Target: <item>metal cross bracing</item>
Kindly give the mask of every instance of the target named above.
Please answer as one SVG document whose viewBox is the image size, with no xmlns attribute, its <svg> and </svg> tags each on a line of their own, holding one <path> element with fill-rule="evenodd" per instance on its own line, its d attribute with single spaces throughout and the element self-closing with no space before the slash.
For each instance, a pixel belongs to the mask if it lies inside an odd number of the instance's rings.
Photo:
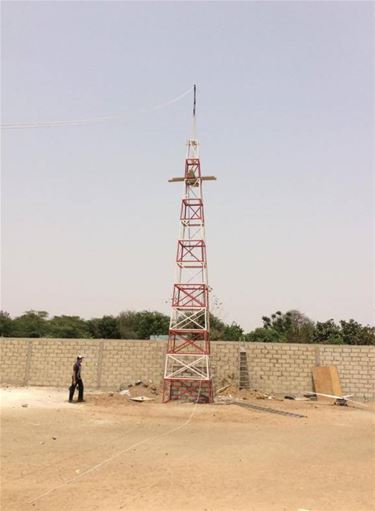
<svg viewBox="0 0 375 511">
<path fill-rule="evenodd" d="M 199 384 L 199 392 L 205 394 L 205 401 L 212 402 L 212 382 L 210 369 L 209 314 L 209 289 L 208 282 L 204 211 L 202 187 L 203 181 L 217 179 L 212 176 L 202 176 L 199 152 L 199 143 L 195 136 L 187 141 L 187 150 L 183 177 L 171 178 L 169 182 L 184 182 L 184 194 L 181 202 L 180 217 L 180 232 L 177 244 L 175 283 L 173 289 L 168 345 L 165 364 L 163 400 L 177 399 L 184 395 L 194 395 Z M 194 89 L 193 127 L 195 125 L 195 86 Z"/>
</svg>

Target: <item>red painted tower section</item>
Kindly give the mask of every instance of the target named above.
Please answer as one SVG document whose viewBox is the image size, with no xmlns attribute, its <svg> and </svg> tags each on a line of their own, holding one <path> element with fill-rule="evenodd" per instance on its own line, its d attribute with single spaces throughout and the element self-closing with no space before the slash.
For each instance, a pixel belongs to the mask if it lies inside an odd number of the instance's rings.
<svg viewBox="0 0 375 511">
<path fill-rule="evenodd" d="M 210 364 L 209 290 L 208 281 L 204 210 L 202 187 L 203 181 L 217 179 L 212 176 L 202 176 L 198 141 L 194 135 L 187 143 L 184 176 L 170 179 L 170 182 L 184 182 L 184 194 L 181 202 L 180 217 L 180 235 L 177 242 L 176 261 L 176 275 L 173 290 L 168 345 L 165 363 L 163 401 L 186 398 L 203 402 L 212 402 L 213 398 Z M 195 119 L 196 89 L 194 85 L 193 127 L 195 127 Z"/>
</svg>

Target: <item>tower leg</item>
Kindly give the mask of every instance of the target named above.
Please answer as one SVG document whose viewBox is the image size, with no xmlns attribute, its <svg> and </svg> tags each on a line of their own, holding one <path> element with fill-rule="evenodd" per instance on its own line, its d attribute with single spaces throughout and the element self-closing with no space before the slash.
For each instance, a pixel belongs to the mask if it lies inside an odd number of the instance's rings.
<svg viewBox="0 0 375 511">
<path fill-rule="evenodd" d="M 168 380 L 164 380 L 163 385 L 163 393 L 162 402 L 165 403 L 169 402 L 171 398 L 171 386 L 169 381 Z"/>
</svg>

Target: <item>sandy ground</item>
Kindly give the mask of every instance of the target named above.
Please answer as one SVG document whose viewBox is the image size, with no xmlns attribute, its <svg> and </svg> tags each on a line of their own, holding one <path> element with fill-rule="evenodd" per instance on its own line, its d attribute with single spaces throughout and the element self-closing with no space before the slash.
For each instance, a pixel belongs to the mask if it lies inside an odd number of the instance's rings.
<svg viewBox="0 0 375 511">
<path fill-rule="evenodd" d="M 271 510 L 284 511 L 362 511 L 375 509 L 375 455 L 374 404 L 366 409 L 333 406 L 326 403 L 286 401 L 282 402 L 253 400 L 255 404 L 302 413 L 306 418 L 286 417 L 249 410 L 233 405 L 200 405 L 171 403 L 166 405 L 153 401 L 141 403 L 129 402 L 125 396 L 103 394 L 87 396 L 84 404 L 70 404 L 66 402 L 67 393 L 61 390 L 41 388 L 1 388 L 1 502 L 3 511 L 41 510 L 100 511 L 126 510 L 131 511 L 256 511 Z"/>
</svg>

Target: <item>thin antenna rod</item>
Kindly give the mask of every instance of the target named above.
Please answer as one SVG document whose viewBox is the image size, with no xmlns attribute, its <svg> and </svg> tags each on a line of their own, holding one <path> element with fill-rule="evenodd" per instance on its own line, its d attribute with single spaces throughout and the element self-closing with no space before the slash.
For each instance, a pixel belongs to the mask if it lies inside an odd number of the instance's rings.
<svg viewBox="0 0 375 511">
<path fill-rule="evenodd" d="M 193 89 L 194 93 L 193 100 L 193 139 L 196 139 L 196 88 L 197 90 L 196 84 L 194 84 Z"/>
<path fill-rule="evenodd" d="M 193 115 L 195 118 L 196 112 L 196 85 L 195 83 L 193 88 L 194 92 L 194 96 L 193 109 Z"/>
</svg>

